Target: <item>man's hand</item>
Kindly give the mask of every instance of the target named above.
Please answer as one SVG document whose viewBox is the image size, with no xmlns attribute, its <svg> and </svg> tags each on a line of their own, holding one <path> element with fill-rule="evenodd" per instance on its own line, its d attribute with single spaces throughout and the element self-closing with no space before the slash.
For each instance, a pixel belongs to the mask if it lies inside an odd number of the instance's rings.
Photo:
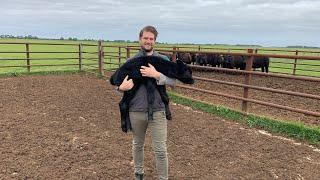
<svg viewBox="0 0 320 180">
<path fill-rule="evenodd" d="M 119 85 L 119 90 L 122 91 L 127 91 L 131 89 L 132 89 L 132 88 L 134 85 L 133 81 L 131 80 L 133 79 L 128 80 L 128 75 L 127 75 L 120 86 Z"/>
<path fill-rule="evenodd" d="M 141 67 L 140 71 L 142 75 L 142 76 L 154 78 L 158 80 L 160 77 L 160 72 L 157 71 L 152 65 L 148 63 L 148 66 L 150 67 L 142 66 Z"/>
</svg>

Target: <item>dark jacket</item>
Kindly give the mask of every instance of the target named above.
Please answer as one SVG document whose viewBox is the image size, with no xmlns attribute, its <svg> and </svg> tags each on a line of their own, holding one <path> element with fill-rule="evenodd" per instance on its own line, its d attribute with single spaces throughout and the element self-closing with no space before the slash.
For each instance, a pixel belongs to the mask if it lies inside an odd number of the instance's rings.
<svg viewBox="0 0 320 180">
<path fill-rule="evenodd" d="M 184 64 L 183 62 L 178 60 L 177 63 L 172 62 L 164 60 L 160 57 L 156 56 L 143 56 L 141 57 L 134 58 L 125 63 L 111 76 L 110 80 L 110 84 L 120 86 L 124 79 L 128 75 L 129 79 L 133 80 L 134 85 L 132 89 L 128 91 L 125 91 L 123 96 L 119 104 L 121 116 L 121 125 L 122 131 L 127 132 L 128 130 L 132 130 L 130 121 L 129 116 L 129 104 L 131 100 L 134 96 L 138 88 L 141 84 L 145 85 L 147 89 L 148 109 L 148 119 L 152 120 L 153 115 L 152 108 L 152 103 L 154 99 L 154 93 L 157 89 L 165 106 L 166 117 L 169 121 L 171 119 L 171 115 L 169 107 L 169 99 L 164 85 L 157 85 L 155 78 L 144 77 L 141 75 L 140 70 L 141 66 L 148 66 L 148 63 L 152 64 L 156 70 L 168 77 L 177 79 L 183 83 L 192 84 L 195 82 L 192 78 L 192 72 L 189 67 Z"/>
</svg>

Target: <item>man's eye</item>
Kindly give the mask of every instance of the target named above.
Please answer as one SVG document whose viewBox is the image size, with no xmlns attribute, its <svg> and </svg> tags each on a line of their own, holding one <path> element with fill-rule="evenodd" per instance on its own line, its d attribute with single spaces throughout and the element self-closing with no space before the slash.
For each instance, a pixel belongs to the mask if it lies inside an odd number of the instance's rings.
<svg viewBox="0 0 320 180">
<path fill-rule="evenodd" d="M 147 40 L 153 41 L 154 39 L 155 38 L 150 38 L 146 37 L 142 39 Z"/>
</svg>

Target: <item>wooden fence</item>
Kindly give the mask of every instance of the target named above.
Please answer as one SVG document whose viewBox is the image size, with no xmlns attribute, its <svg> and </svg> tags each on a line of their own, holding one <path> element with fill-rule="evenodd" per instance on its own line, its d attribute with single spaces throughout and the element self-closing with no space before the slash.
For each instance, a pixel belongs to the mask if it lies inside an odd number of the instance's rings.
<svg viewBox="0 0 320 180">
<path fill-rule="evenodd" d="M 104 45 L 100 40 L 97 44 L 81 44 L 35 43 L 0 43 L 1 44 L 19 44 L 25 46 L 25 51 L 0 51 L 0 55 L 13 53 L 18 54 L 25 54 L 25 58 L 0 58 L 0 62 L 5 60 L 8 61 L 25 61 L 25 65 L 4 65 L 0 64 L 0 68 L 21 67 L 26 68 L 27 72 L 31 72 L 33 67 L 37 66 L 41 67 L 46 66 L 77 66 L 79 71 L 88 70 L 84 66 L 96 69 L 99 74 L 104 75 L 104 71 L 107 70 L 117 69 L 127 58 L 131 57 L 133 53 L 139 50 L 139 48 L 130 46 L 120 46 Z M 320 56 L 301 56 L 296 51 L 295 55 L 267 54 L 258 53 L 252 49 L 247 49 L 246 52 L 219 51 L 202 51 L 201 46 L 196 50 L 180 50 L 184 47 L 162 48 L 158 48 L 159 51 L 174 53 L 182 52 L 197 53 L 229 55 L 241 55 L 251 57 L 247 59 L 245 71 L 233 69 L 228 69 L 217 67 L 191 66 L 191 68 L 201 70 L 239 73 L 244 75 L 244 84 L 236 83 L 204 78 L 202 77 L 195 77 L 196 80 L 233 86 L 242 87 L 243 89 L 243 94 L 241 97 L 223 93 L 200 89 L 191 86 L 181 85 L 177 85 L 178 87 L 225 97 L 242 101 L 242 105 L 241 108 L 244 113 L 248 112 L 248 102 L 287 110 L 317 117 L 320 117 L 320 111 L 311 111 L 307 109 L 301 109 L 268 102 L 251 99 L 249 95 L 249 90 L 252 89 L 275 93 L 286 94 L 310 99 L 320 100 L 320 96 L 318 95 L 283 90 L 256 86 L 251 85 L 253 75 L 265 76 L 283 78 L 302 80 L 307 81 L 320 82 L 320 78 L 312 77 L 289 75 L 273 73 L 265 73 L 252 71 L 252 65 L 254 57 L 265 56 L 272 58 L 281 58 L 292 59 L 296 62 L 299 60 L 316 61 L 320 61 Z M 34 45 L 55 46 L 72 46 L 78 49 L 75 51 L 31 51 L 30 47 Z M 41 64 L 33 65 L 32 62 L 39 60 L 76 60 L 78 63 L 56 64 Z M 44 57 L 38 58 L 32 58 L 32 54 L 73 54 L 77 56 L 58 58 L 48 58 Z M 87 51 L 83 49 L 86 47 L 90 47 L 97 50 Z M 90 62 L 88 63 L 84 63 L 84 59 Z M 86 58 L 85 55 L 92 55 Z M 293 67 L 296 67 L 297 63 L 295 63 Z"/>
<path fill-rule="evenodd" d="M 8 65 L 5 63 L 0 63 L 0 68 L 26 68 L 27 72 L 31 72 L 33 67 L 38 67 L 53 66 L 57 67 L 66 66 L 77 66 L 78 70 L 82 71 L 85 66 L 89 66 L 96 65 L 96 62 L 86 63 L 82 62 L 85 60 L 98 60 L 98 57 L 83 57 L 87 54 L 99 54 L 99 49 L 95 52 L 90 52 L 82 50 L 85 47 L 94 47 L 98 45 L 90 44 L 74 44 L 52 43 L 25 43 L 9 42 L 11 43 L 0 42 L 0 45 L 18 45 L 25 46 L 25 51 L 3 51 L 2 52 L 0 48 L 0 62 L 17 61 L 25 61 L 25 64 L 13 65 Z M 72 47 L 72 49 L 78 49 L 71 51 L 32 51 L 31 48 L 36 46 L 55 46 Z M 16 57 L 11 58 L 1 57 L 9 54 L 19 56 L 18 58 Z M 68 62 L 72 61 L 72 63 L 52 63 L 53 61 Z M 63 55 L 65 57 L 47 57 L 53 54 L 56 56 Z M 36 61 L 40 61 L 44 64 L 31 64 Z M 32 57 L 35 56 L 39 56 L 39 54 L 44 55 L 41 57 Z M 25 57 L 21 57 L 24 53 Z M 50 63 L 44 63 L 42 62 L 52 62 Z M 51 47 L 46 47 L 49 49 Z"/>
<path fill-rule="evenodd" d="M 251 85 L 252 75 L 265 76 L 300 80 L 316 82 L 320 82 L 320 78 L 314 77 L 298 76 L 281 74 L 273 73 L 267 73 L 257 72 L 252 70 L 252 65 L 254 57 L 258 57 L 265 56 L 272 58 L 277 58 L 300 59 L 314 61 L 320 61 L 320 56 L 307 56 L 291 55 L 259 54 L 255 53 L 253 49 L 247 49 L 247 53 L 236 53 L 228 52 L 212 51 L 208 52 L 200 51 L 193 51 L 171 50 L 160 50 L 162 51 L 174 53 L 182 52 L 187 53 L 197 53 L 229 55 L 239 55 L 248 56 L 249 58 L 247 59 L 245 71 L 233 69 L 229 69 L 216 67 L 210 67 L 193 65 L 189 66 L 194 69 L 210 71 L 231 72 L 233 73 L 244 74 L 244 84 L 239 83 L 235 83 L 210 79 L 199 77 L 193 77 L 197 80 L 233 86 L 242 87 L 243 89 L 243 96 L 241 97 L 223 93 L 200 89 L 191 86 L 183 85 L 177 85 L 178 87 L 200 92 L 205 93 L 221 96 L 242 101 L 241 108 L 244 114 L 248 112 L 248 102 L 254 103 L 266 106 L 287 110 L 317 117 L 320 117 L 320 112 L 311 111 L 307 109 L 301 109 L 268 102 L 258 100 L 249 98 L 249 89 L 261 90 L 262 91 L 291 95 L 299 97 L 308 98 L 318 100 L 320 100 L 320 96 L 312 94 L 297 92 L 276 89 L 256 86 Z M 135 47 L 126 47 L 127 53 L 125 54 L 130 55 L 130 51 L 133 50 L 137 51 L 139 49 Z"/>
</svg>

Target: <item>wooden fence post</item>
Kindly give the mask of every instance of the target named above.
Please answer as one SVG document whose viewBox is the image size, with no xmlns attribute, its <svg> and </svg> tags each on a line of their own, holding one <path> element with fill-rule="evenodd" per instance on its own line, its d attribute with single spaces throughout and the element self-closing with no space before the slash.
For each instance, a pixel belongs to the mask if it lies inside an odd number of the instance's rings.
<svg viewBox="0 0 320 180">
<path fill-rule="evenodd" d="M 293 73 L 291 74 L 296 75 L 296 69 L 297 63 L 297 59 L 294 59 Z M 298 50 L 296 50 L 295 55 L 298 55 Z"/>
<path fill-rule="evenodd" d="M 174 46 L 173 49 L 173 54 L 172 61 L 175 62 L 176 62 L 177 58 L 176 60 L 177 54 L 176 50 L 177 50 L 176 46 Z"/>
<path fill-rule="evenodd" d="M 126 58 L 129 59 L 130 57 L 130 49 L 127 45 L 126 50 Z"/>
<path fill-rule="evenodd" d="M 30 52 L 29 43 L 26 43 L 26 54 L 27 66 L 27 70 L 29 74 L 31 72 L 30 59 Z"/>
<path fill-rule="evenodd" d="M 99 69 L 98 70 L 100 75 L 103 76 L 104 74 L 103 70 L 104 70 L 103 64 L 104 54 L 103 49 L 102 42 L 100 39 L 98 42 L 98 57 L 99 55 L 98 65 Z"/>
<path fill-rule="evenodd" d="M 119 63 L 118 67 L 120 68 L 121 58 L 121 53 L 122 55 L 121 51 L 121 47 L 118 47 L 118 63 Z"/>
<path fill-rule="evenodd" d="M 177 53 L 176 50 L 177 52 L 177 47 L 175 46 L 173 46 L 172 63 L 173 62 L 175 62 L 176 64 L 177 58 Z M 174 86 L 169 85 L 168 88 L 169 86 L 171 90 L 174 91 L 175 90 L 175 86 L 173 85 Z"/>
<path fill-rule="evenodd" d="M 244 70 L 248 71 L 252 71 L 252 66 L 254 58 L 254 56 L 249 56 L 249 57 L 246 61 L 246 69 Z M 243 84 L 247 85 L 250 85 L 252 76 L 251 74 L 245 74 L 245 83 Z M 243 112 L 247 112 L 248 108 L 248 102 L 245 100 L 243 100 L 242 103 L 242 110 Z M 250 97 L 249 96 L 249 89 L 248 87 L 244 87 L 243 97 L 246 98 Z M 248 53 L 253 53 L 253 49 L 248 49 Z"/>
<path fill-rule="evenodd" d="M 79 47 L 78 45 L 79 49 L 79 71 L 82 71 L 83 69 L 83 65 L 82 60 L 83 56 L 82 58 L 82 52 L 83 46 L 82 48 L 82 43 L 79 43 Z"/>
</svg>

